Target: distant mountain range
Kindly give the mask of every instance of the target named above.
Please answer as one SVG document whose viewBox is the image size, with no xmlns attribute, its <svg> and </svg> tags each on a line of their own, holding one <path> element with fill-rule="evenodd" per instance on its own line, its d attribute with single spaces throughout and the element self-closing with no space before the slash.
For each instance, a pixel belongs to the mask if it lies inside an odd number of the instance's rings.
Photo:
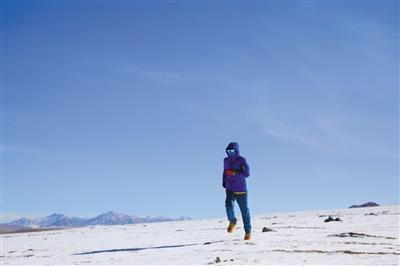
<svg viewBox="0 0 400 266">
<path fill-rule="evenodd" d="M 184 220 L 191 220 L 191 217 L 183 216 L 177 219 L 159 216 L 160 217 L 141 217 L 133 215 L 128 215 L 110 211 L 91 218 L 82 218 L 55 213 L 45 217 L 33 219 L 25 218 L 21 218 L 1 225 L 0 232 L 25 231 L 31 229 L 44 229 L 58 227 L 78 227 L 100 225 L 136 224 L 139 223 L 149 223 Z M 372 207 L 380 205 L 373 202 L 368 202 L 360 205 L 353 205 L 348 208 Z"/>
<path fill-rule="evenodd" d="M 112 225 L 125 224 L 148 223 L 171 221 L 184 220 L 191 220 L 191 218 L 184 216 L 177 219 L 170 218 L 166 217 L 144 217 L 144 218 L 133 215 L 128 215 L 110 211 L 91 218 L 82 218 L 64 215 L 55 213 L 45 217 L 33 219 L 23 218 L 16 220 L 10 222 L 2 225 L 2 227 L 9 226 L 20 227 L 37 228 L 60 227 L 77 227 L 99 225 Z"/>
</svg>

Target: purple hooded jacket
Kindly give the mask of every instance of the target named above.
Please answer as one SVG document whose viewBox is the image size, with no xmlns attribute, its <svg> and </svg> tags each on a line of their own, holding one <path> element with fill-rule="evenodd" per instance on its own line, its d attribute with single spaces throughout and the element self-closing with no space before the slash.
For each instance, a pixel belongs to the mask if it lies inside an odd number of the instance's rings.
<svg viewBox="0 0 400 266">
<path fill-rule="evenodd" d="M 234 149 L 236 152 L 236 154 L 230 157 L 228 153 L 228 157 L 224 158 L 223 186 L 227 191 L 236 192 L 247 192 L 246 179 L 250 174 L 250 170 L 248 165 L 244 157 L 240 156 L 239 147 L 238 143 L 233 142 L 228 145 L 226 149 Z M 227 175 L 225 170 L 234 170 L 238 173 L 235 175 Z"/>
</svg>

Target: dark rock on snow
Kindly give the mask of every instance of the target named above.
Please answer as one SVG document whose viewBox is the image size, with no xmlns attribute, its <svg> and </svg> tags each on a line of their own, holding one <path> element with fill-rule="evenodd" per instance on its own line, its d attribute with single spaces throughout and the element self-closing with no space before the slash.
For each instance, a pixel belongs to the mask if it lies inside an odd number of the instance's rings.
<svg viewBox="0 0 400 266">
<path fill-rule="evenodd" d="M 326 222 L 339 221 L 343 221 L 339 218 L 332 218 L 330 215 L 328 218 L 323 221 Z"/>
<path fill-rule="evenodd" d="M 265 227 L 264 226 L 262 230 L 263 234 L 265 232 L 277 232 L 275 230 Z"/>
<path fill-rule="evenodd" d="M 374 202 L 369 202 L 359 205 L 353 205 L 348 208 L 355 208 L 368 207 L 372 207 L 381 206 Z"/>
<path fill-rule="evenodd" d="M 378 238 L 393 239 L 397 239 L 393 237 L 380 236 L 370 235 L 362 233 L 349 232 L 345 232 L 345 233 L 336 234 L 328 235 L 328 237 L 347 237 L 362 238 L 367 237 Z"/>
</svg>

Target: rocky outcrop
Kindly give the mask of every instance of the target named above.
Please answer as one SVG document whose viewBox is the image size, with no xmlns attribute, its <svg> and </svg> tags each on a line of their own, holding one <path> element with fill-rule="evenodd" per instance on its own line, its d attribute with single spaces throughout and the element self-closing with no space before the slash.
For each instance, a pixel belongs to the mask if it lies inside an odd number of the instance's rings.
<svg viewBox="0 0 400 266">
<path fill-rule="evenodd" d="M 380 206 L 380 205 L 374 202 L 369 202 L 359 205 L 353 205 L 348 208 L 356 208 L 369 207 L 373 207 Z"/>
</svg>

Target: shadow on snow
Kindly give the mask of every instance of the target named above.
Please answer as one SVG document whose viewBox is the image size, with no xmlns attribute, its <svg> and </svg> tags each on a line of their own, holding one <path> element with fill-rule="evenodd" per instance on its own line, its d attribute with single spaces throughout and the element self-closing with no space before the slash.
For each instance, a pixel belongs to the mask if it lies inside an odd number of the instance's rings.
<svg viewBox="0 0 400 266">
<path fill-rule="evenodd" d="M 138 248 L 133 248 L 117 249 L 99 250 L 72 254 L 73 255 L 85 255 L 101 253 L 114 252 L 133 251 L 137 251 L 155 249 L 172 248 L 176 248 L 190 246 L 199 245 L 197 244 L 186 244 L 184 245 L 174 245 L 158 246 L 154 247 Z"/>
</svg>

